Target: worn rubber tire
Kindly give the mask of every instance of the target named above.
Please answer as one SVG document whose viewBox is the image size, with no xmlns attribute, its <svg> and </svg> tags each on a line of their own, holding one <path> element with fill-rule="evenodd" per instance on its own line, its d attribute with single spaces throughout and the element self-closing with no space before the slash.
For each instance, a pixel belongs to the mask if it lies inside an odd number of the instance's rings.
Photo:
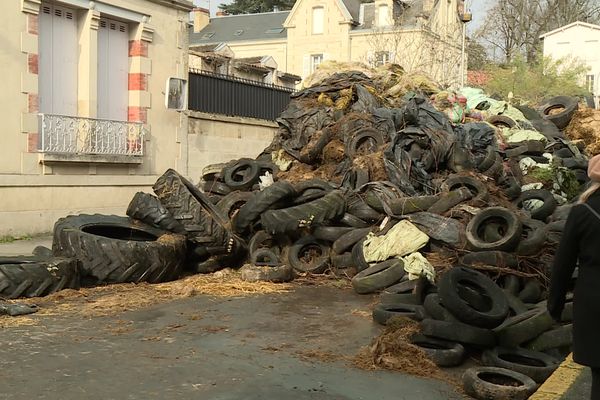
<svg viewBox="0 0 600 400">
<path fill-rule="evenodd" d="M 354 228 L 348 227 L 326 226 L 316 226 L 312 232 L 312 235 L 316 238 L 320 240 L 324 240 L 330 242 L 334 242 L 344 235 L 355 230 Z"/>
<path fill-rule="evenodd" d="M 502 190 L 506 196 L 510 200 L 514 200 L 520 196 L 522 192 L 521 186 L 518 180 L 514 177 L 510 176 L 505 176 L 507 177 L 502 178 L 498 181 L 498 185 Z"/>
<path fill-rule="evenodd" d="M 290 265 L 297 271 L 304 273 L 323 273 L 329 265 L 330 261 L 330 248 L 326 245 L 312 236 L 305 236 L 294 243 L 288 250 L 288 260 Z M 300 257 L 303 251 L 308 248 L 318 248 L 320 254 L 316 259 L 309 263 L 302 261 Z"/>
<path fill-rule="evenodd" d="M 499 128 L 512 128 L 516 126 L 516 121 L 509 117 L 505 115 L 490 115 L 485 121 Z"/>
<path fill-rule="evenodd" d="M 265 266 L 261 266 L 246 264 L 240 268 L 239 272 L 242 280 L 253 282 L 264 281 L 278 283 L 291 281 L 293 278 L 293 270 L 291 266 L 284 264 L 285 265 Z"/>
<path fill-rule="evenodd" d="M 544 221 L 554 212 L 558 205 L 553 195 L 550 191 L 543 189 L 526 190 L 515 200 L 514 204 L 521 209 L 523 208 L 523 203 L 528 200 L 540 200 L 544 202 L 542 206 L 530 212 L 532 218 L 537 220 Z"/>
<path fill-rule="evenodd" d="M 253 222 L 257 221 L 264 212 L 270 209 L 276 204 L 287 199 L 290 199 L 296 196 L 295 188 L 289 183 L 284 181 L 280 181 L 272 184 L 261 191 L 256 192 L 249 197 L 244 205 L 239 209 L 237 214 L 232 220 L 232 227 L 235 232 L 244 232 Z"/>
<path fill-rule="evenodd" d="M 78 259 L 81 266 L 81 273 L 95 283 L 147 282 L 154 283 L 176 279 L 180 275 L 185 254 L 185 237 L 181 235 L 171 234 L 125 217 L 82 214 L 59 219 L 54 226 L 53 253 L 58 256 Z"/>
<path fill-rule="evenodd" d="M 404 197 L 392 200 L 390 200 L 388 205 L 390 210 L 396 215 L 400 216 L 409 214 L 420 211 L 425 211 L 438 201 L 441 197 L 441 195 L 432 195 L 430 196 L 426 196 Z"/>
<path fill-rule="evenodd" d="M 433 319 L 441 321 L 454 322 L 460 322 L 452 313 L 445 308 L 441 302 L 439 295 L 436 293 L 429 293 L 425 298 L 423 304 L 424 308 L 428 315 Z"/>
<path fill-rule="evenodd" d="M 353 229 L 340 236 L 338 239 L 333 242 L 332 249 L 335 254 L 340 254 L 350 249 L 358 242 L 366 236 L 371 230 L 371 228 L 362 228 L 360 229 Z"/>
<path fill-rule="evenodd" d="M 426 319 L 420 322 L 421 333 L 427 336 L 459 343 L 481 348 L 493 348 L 496 344 L 496 340 L 491 330 L 475 327 L 470 325 L 458 322 L 441 321 L 432 319 Z"/>
<path fill-rule="evenodd" d="M 250 254 L 250 261 L 252 265 L 257 266 L 268 266 L 272 267 L 280 265 L 279 255 L 269 249 L 263 248 L 256 250 Z"/>
<path fill-rule="evenodd" d="M 494 329 L 499 345 L 506 347 L 516 347 L 535 338 L 547 330 L 553 325 L 553 321 L 551 317 L 545 309 L 534 309 L 525 313 L 509 318 L 500 325 Z"/>
<path fill-rule="evenodd" d="M 578 99 L 574 97 L 564 96 L 557 96 L 548 100 L 538 108 L 541 114 L 542 114 L 544 119 L 548 120 L 555 124 L 557 128 L 562 130 L 568 126 L 575 112 L 578 108 Z M 561 112 L 553 115 L 549 115 L 549 112 L 553 109 L 559 107 L 565 109 Z"/>
<path fill-rule="evenodd" d="M 248 244 L 248 253 L 251 254 L 260 249 L 264 249 L 265 248 L 270 250 L 276 254 L 280 253 L 279 245 L 276 240 L 273 236 L 264 231 L 257 231 L 251 238 Z"/>
<path fill-rule="evenodd" d="M 417 309 L 422 309 L 422 306 L 411 304 L 379 304 L 373 309 L 372 314 L 373 320 L 378 323 L 382 325 L 387 325 L 388 321 L 393 318 L 398 317 L 406 317 L 411 319 L 416 320 Z"/>
<path fill-rule="evenodd" d="M 372 152 L 374 152 L 385 143 L 383 136 L 379 131 L 372 128 L 363 128 L 353 133 L 351 139 L 347 143 L 345 152 L 347 157 L 353 159 L 356 155 L 358 149 L 365 141 L 369 140 L 375 143 L 375 147 Z"/>
<path fill-rule="evenodd" d="M 472 200 L 486 205 L 489 195 L 487 188 L 481 181 L 471 176 L 454 175 L 450 175 L 442 184 L 440 188 L 442 191 L 449 192 L 457 189 L 461 187 L 466 187 L 472 194 Z"/>
<path fill-rule="evenodd" d="M 438 214 L 443 214 L 447 211 L 459 204 L 463 202 L 471 199 L 473 195 L 469 189 L 465 187 L 460 187 L 457 189 L 449 192 L 445 194 L 435 203 L 427 209 L 427 212 Z"/>
<path fill-rule="evenodd" d="M 322 225 L 329 221 L 339 219 L 343 214 L 346 207 L 346 203 L 341 191 L 332 191 L 323 197 L 305 204 L 283 209 L 265 211 L 261 216 L 261 222 L 264 230 L 273 234 L 295 231 L 302 227 L 309 227 L 315 225 Z"/>
<path fill-rule="evenodd" d="M 537 337 L 525 345 L 526 348 L 535 351 L 545 351 L 552 349 L 570 346 L 572 343 L 572 324 L 568 324 L 542 333 Z"/>
<path fill-rule="evenodd" d="M 137 192 L 129 204 L 126 213 L 130 217 L 141 221 L 151 226 L 168 231 L 179 233 L 185 233 L 184 227 L 179 221 L 175 220 L 171 214 L 162 204 L 157 197 L 147 193 L 141 192 Z"/>
<path fill-rule="evenodd" d="M 35 247 L 32 251 L 33 256 L 35 256 L 43 258 L 49 258 L 53 256 L 52 250 L 49 248 L 45 246 L 40 245 Z"/>
<path fill-rule="evenodd" d="M 467 394 L 477 399 L 486 400 L 527 400 L 535 390 L 537 386 L 534 380 L 523 374 L 502 368 L 494 367 L 472 367 L 465 371 L 463 375 L 463 388 Z M 489 375 L 502 376 L 517 384 L 502 385 L 490 382 L 485 380 Z"/>
<path fill-rule="evenodd" d="M 488 146 L 486 150 L 486 154 L 484 158 L 481 160 L 477 166 L 477 171 L 482 172 L 488 170 L 489 168 L 493 166 L 496 161 L 497 151 L 495 147 L 493 146 Z"/>
<path fill-rule="evenodd" d="M 498 367 L 508 369 L 525 375 L 531 378 L 537 383 L 541 383 L 545 381 L 559 365 L 556 359 L 544 353 L 518 348 L 507 348 L 498 347 L 484 351 L 481 358 L 483 364 L 487 366 Z"/>
<path fill-rule="evenodd" d="M 466 239 L 471 249 L 477 251 L 491 251 L 495 250 L 506 251 L 511 251 L 516 248 L 520 239 L 522 228 L 522 223 L 515 213 L 503 207 L 491 207 L 481 211 L 473 217 L 467 226 L 466 231 Z M 506 224 L 505 234 L 502 240 L 490 243 L 485 242 L 481 237 L 479 231 L 481 226 L 489 220 L 503 220 Z"/>
<path fill-rule="evenodd" d="M 333 268 L 338 269 L 345 269 L 354 267 L 354 262 L 351 252 L 340 254 L 331 254 L 331 264 Z"/>
<path fill-rule="evenodd" d="M 357 269 L 358 273 L 359 272 L 368 268 L 369 268 L 369 264 L 365 261 L 364 252 L 363 246 L 364 240 L 360 240 L 360 241 L 356 243 L 353 247 L 351 252 L 354 265 Z"/>
<path fill-rule="evenodd" d="M 204 193 L 209 194 L 215 195 L 224 196 L 232 192 L 232 189 L 224 183 L 219 181 L 206 181 L 202 183 L 201 188 Z"/>
<path fill-rule="evenodd" d="M 440 278 L 438 284 L 438 292 L 443 305 L 455 316 L 463 322 L 478 327 L 491 329 L 501 324 L 508 314 L 509 309 L 507 300 L 505 295 L 501 288 L 493 281 L 485 275 L 475 270 L 462 267 L 454 267 L 443 274 Z M 474 288 L 491 303 L 487 309 L 479 309 L 475 307 L 479 304 L 472 304 L 459 289 L 459 284 Z"/>
<path fill-rule="evenodd" d="M 416 334 L 410 337 L 410 342 L 419 347 L 438 367 L 453 367 L 462 364 L 466 354 L 464 346 L 459 343 L 432 338 L 421 334 Z"/>
<path fill-rule="evenodd" d="M 371 224 L 354 215 L 347 212 L 339 219 L 340 224 L 343 224 L 349 227 L 360 229 L 362 228 L 366 228 L 371 226 Z"/>
<path fill-rule="evenodd" d="M 229 220 L 216 205 L 211 202 L 208 197 L 186 179 L 174 170 L 169 169 L 157 180 L 153 187 L 154 191 L 161 202 L 174 218 L 184 226 L 188 240 L 194 243 L 209 246 L 226 246 L 232 243 L 232 239 L 229 228 Z"/>
<path fill-rule="evenodd" d="M 400 259 L 393 259 L 378 263 L 360 272 L 352 278 L 352 285 L 355 291 L 360 294 L 366 294 L 375 292 L 390 286 L 399 281 L 405 274 L 403 261 Z"/>
<path fill-rule="evenodd" d="M 537 279 L 531 278 L 526 281 L 526 282 L 522 290 L 518 293 L 518 298 L 525 303 L 533 304 L 538 302 L 541 298 L 542 294 L 542 285 Z"/>
<path fill-rule="evenodd" d="M 254 160 L 246 158 L 242 158 L 237 161 L 223 170 L 223 179 L 226 185 L 232 190 L 246 190 L 251 188 L 259 179 L 260 171 L 259 164 Z M 242 179 L 238 181 L 239 172 L 244 170 Z"/>
<path fill-rule="evenodd" d="M 22 297 L 41 297 L 65 289 L 79 289 L 80 285 L 79 269 L 77 260 L 73 258 L 28 256 L 17 256 L 15 257 L 0 257 L 0 297 L 11 299 Z"/>
<path fill-rule="evenodd" d="M 216 205 L 230 220 L 239 213 L 241 207 L 248 202 L 253 195 L 253 193 L 249 192 L 238 191 L 234 191 L 222 197 Z"/>
</svg>

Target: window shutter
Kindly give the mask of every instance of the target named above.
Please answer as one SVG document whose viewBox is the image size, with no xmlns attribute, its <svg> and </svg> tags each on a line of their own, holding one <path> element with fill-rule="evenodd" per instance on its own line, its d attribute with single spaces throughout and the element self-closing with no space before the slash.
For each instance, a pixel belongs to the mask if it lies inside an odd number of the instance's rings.
<svg viewBox="0 0 600 400">
<path fill-rule="evenodd" d="M 303 58 L 303 70 L 302 77 L 304 78 L 310 75 L 310 67 L 311 69 L 310 61 L 311 63 L 310 55 L 304 55 Z"/>
</svg>

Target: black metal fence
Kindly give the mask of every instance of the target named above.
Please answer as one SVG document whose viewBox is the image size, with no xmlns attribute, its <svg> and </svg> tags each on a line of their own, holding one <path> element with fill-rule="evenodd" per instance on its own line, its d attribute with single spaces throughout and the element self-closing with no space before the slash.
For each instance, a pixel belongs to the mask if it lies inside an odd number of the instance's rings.
<svg viewBox="0 0 600 400">
<path fill-rule="evenodd" d="M 275 120 L 288 105 L 290 101 L 290 96 L 294 90 L 289 88 L 257 82 L 245 79 L 203 71 L 191 70 L 189 74 L 189 91 L 188 106 L 190 110 L 209 113 L 233 116 L 247 117 L 270 120 Z"/>
</svg>

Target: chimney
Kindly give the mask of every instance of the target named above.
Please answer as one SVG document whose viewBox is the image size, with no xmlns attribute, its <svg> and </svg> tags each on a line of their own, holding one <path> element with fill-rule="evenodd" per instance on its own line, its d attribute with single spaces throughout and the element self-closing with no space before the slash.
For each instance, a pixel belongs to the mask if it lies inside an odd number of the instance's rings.
<svg viewBox="0 0 600 400">
<path fill-rule="evenodd" d="M 216 12 L 216 16 L 221 17 L 230 15 L 227 12 L 220 10 Z"/>
<path fill-rule="evenodd" d="M 278 5 L 274 5 L 273 8 L 273 12 L 275 13 L 280 11 L 280 9 Z"/>
<path fill-rule="evenodd" d="M 192 10 L 193 16 L 193 31 L 196 33 L 203 29 L 209 24 L 210 20 L 210 12 L 208 9 L 199 7 Z"/>
</svg>

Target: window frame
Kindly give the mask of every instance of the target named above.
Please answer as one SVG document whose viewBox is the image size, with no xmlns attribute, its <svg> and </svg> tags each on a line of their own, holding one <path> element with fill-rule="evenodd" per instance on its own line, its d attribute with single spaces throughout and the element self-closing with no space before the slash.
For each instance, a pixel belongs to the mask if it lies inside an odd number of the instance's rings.
<svg viewBox="0 0 600 400">
<path fill-rule="evenodd" d="M 324 62 L 324 57 L 323 53 L 318 53 L 320 54 L 311 54 L 310 57 L 310 73 L 314 73 L 320 64 Z M 318 61 L 318 62 L 315 61 L 319 60 Z"/>
<path fill-rule="evenodd" d="M 311 34 L 314 35 L 320 35 L 324 34 L 325 28 L 325 7 L 323 6 L 316 6 L 312 8 L 311 19 Z M 316 22 L 317 22 L 316 15 L 317 10 L 320 10 L 321 14 L 320 13 L 320 29 L 316 29 L 319 28 L 319 27 Z"/>
<path fill-rule="evenodd" d="M 595 85 L 595 75 L 593 74 L 587 74 L 586 77 L 586 87 L 589 92 L 593 94 L 596 94 L 594 93 Z"/>
</svg>

